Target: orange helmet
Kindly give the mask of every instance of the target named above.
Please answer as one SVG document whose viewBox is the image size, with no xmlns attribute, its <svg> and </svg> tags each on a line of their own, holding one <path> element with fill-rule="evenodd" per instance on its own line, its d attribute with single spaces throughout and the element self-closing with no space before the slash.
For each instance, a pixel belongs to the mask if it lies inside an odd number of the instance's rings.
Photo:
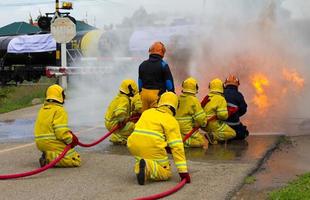
<svg viewBox="0 0 310 200">
<path fill-rule="evenodd" d="M 226 88 L 227 85 L 233 85 L 238 87 L 240 85 L 239 80 L 236 76 L 232 75 L 229 75 L 226 79 L 224 84 Z"/>
<path fill-rule="evenodd" d="M 151 47 L 149 49 L 149 53 L 152 54 L 156 54 L 162 56 L 160 57 L 164 57 L 166 50 L 166 49 L 163 43 L 158 41 L 158 42 L 153 43 Z"/>
</svg>

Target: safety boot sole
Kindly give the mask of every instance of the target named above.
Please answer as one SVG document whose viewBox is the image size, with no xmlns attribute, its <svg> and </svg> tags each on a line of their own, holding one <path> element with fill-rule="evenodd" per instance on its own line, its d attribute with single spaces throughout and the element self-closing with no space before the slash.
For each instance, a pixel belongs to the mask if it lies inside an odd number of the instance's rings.
<svg viewBox="0 0 310 200">
<path fill-rule="evenodd" d="M 40 166 L 40 167 L 44 167 L 47 163 L 45 156 L 45 153 L 42 153 L 42 155 L 39 160 Z"/>
<path fill-rule="evenodd" d="M 137 180 L 139 185 L 144 185 L 145 183 L 145 171 L 146 163 L 144 159 L 141 159 L 139 163 L 139 173 L 137 175 Z"/>
</svg>

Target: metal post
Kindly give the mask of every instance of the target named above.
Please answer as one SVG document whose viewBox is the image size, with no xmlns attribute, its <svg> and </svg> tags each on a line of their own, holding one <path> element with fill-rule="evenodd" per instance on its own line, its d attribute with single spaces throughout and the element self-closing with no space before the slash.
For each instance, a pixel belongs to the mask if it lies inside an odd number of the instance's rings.
<svg viewBox="0 0 310 200">
<path fill-rule="evenodd" d="M 67 68 L 65 67 L 67 67 L 67 63 L 66 48 L 66 43 L 61 43 L 61 67 Z M 63 88 L 64 90 L 67 89 L 67 76 L 61 76 L 59 79 L 59 83 Z"/>
</svg>

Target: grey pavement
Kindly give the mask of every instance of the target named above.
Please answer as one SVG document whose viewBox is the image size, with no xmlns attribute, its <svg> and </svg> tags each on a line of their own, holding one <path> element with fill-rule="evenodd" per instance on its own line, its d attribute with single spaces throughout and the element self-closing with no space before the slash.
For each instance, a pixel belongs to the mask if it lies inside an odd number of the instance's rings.
<svg viewBox="0 0 310 200">
<path fill-rule="evenodd" d="M 79 168 L 54 168 L 40 174 L 30 177 L 13 180 L 1 180 L 0 188 L 1 192 L 1 199 L 102 199 L 113 200 L 132 199 L 162 192 L 176 185 L 179 181 L 179 177 L 173 164 L 172 163 L 174 174 L 171 180 L 164 182 L 149 182 L 143 186 L 138 185 L 133 171 L 134 159 L 124 146 L 113 146 L 107 141 L 93 148 L 77 148 L 81 155 L 84 164 Z M 192 184 L 186 184 L 185 187 L 178 192 L 165 199 L 227 199 L 242 186 L 244 178 L 255 169 L 268 150 L 272 149 L 278 140 L 279 136 L 251 136 L 244 142 L 235 142 L 225 145 L 220 145 L 210 146 L 209 150 L 197 149 L 186 150 L 186 154 L 188 161 L 189 170 L 192 180 Z M 34 169 L 38 167 L 38 160 L 40 153 L 36 148 L 31 138 L 14 140 L 2 138 L 0 142 L 0 163 L 1 167 L 0 174 L 23 172 Z M 102 136 L 106 131 L 102 125 L 97 127 L 76 127 L 79 133 L 79 137 L 81 141 L 90 142 Z M 27 108 L 27 112 L 23 111 L 17 111 L 13 114 L 0 115 L 0 121 L 5 121 L 7 116 L 13 121 L 11 126 L 14 126 L 14 119 L 25 119 L 34 120 L 38 107 Z M 0 135 L 5 131 L 0 128 Z"/>
</svg>

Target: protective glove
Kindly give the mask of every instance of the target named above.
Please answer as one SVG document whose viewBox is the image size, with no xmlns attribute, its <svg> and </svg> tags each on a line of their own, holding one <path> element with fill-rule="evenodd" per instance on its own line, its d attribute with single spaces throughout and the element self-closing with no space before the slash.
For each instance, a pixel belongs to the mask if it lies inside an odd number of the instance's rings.
<svg viewBox="0 0 310 200">
<path fill-rule="evenodd" d="M 70 132 L 72 136 L 72 142 L 70 143 L 72 148 L 73 148 L 78 145 L 79 141 L 77 137 L 74 133 Z"/>
<path fill-rule="evenodd" d="M 181 179 L 181 181 L 184 179 L 186 179 L 186 183 L 190 183 L 191 181 L 190 177 L 188 172 L 186 173 L 179 173 L 179 175 Z"/>
<path fill-rule="evenodd" d="M 124 126 L 125 128 L 125 126 L 127 122 L 127 120 L 122 120 L 124 121 L 120 121 L 118 124 L 118 125 L 121 130 Z"/>
<path fill-rule="evenodd" d="M 172 154 L 171 150 L 172 149 L 168 146 L 165 147 L 167 153 L 170 154 Z"/>
</svg>

